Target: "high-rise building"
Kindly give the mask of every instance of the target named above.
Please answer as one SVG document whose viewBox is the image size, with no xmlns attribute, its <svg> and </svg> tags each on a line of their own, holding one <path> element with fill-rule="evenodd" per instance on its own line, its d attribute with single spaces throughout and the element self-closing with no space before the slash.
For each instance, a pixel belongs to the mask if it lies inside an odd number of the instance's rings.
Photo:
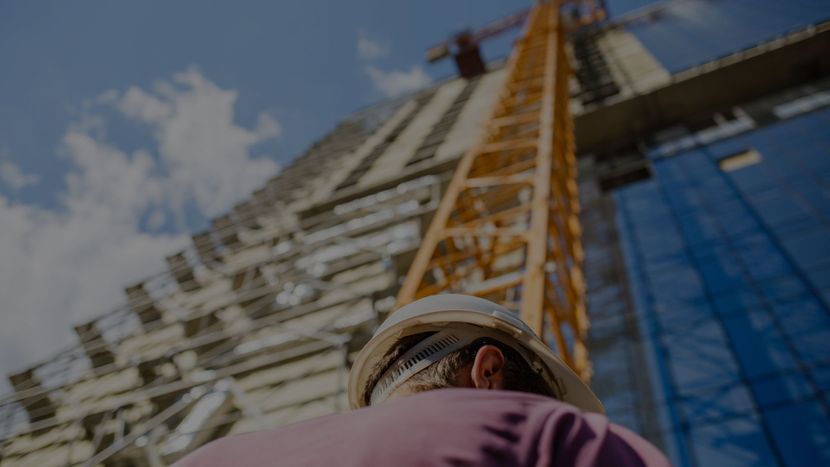
<svg viewBox="0 0 830 467">
<path fill-rule="evenodd" d="M 568 50 L 575 69 L 572 96 L 580 170 L 580 195 L 594 387 L 611 418 L 655 442 L 679 466 L 730 465 L 824 465 L 830 463 L 830 27 L 830 4 L 807 0 L 669 0 L 662 2 L 607 0 L 610 20 L 574 32 Z M 348 117 L 267 184 L 193 238 L 193 246 L 166 259 L 170 269 L 126 289 L 124 306 L 76 328 L 80 344 L 9 377 L 15 392 L 0 397 L 0 465 L 165 465 L 218 436 L 271 427 L 346 409 L 344 386 L 350 360 L 388 311 L 458 158 L 473 144 L 505 77 L 499 61 L 480 76 L 448 79 L 418 93 L 368 107 Z"/>
</svg>

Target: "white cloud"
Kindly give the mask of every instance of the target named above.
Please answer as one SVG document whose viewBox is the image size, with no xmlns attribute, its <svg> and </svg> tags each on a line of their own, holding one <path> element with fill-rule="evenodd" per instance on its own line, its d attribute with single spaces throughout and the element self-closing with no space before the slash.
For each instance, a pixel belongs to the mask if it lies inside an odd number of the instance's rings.
<svg viewBox="0 0 830 467">
<path fill-rule="evenodd" d="M 370 61 L 382 58 L 388 55 L 390 48 L 388 44 L 383 44 L 366 37 L 365 33 L 361 31 L 358 36 L 357 49 L 358 56 L 363 60 Z"/>
<path fill-rule="evenodd" d="M 132 87 L 117 101 L 116 106 L 127 116 L 152 127 L 157 138 L 159 154 L 173 182 L 169 187 L 174 205 L 179 209 L 186 200 L 194 200 L 202 213 L 211 216 L 219 214 L 260 185 L 278 170 L 273 160 L 263 158 L 255 159 L 250 157 L 250 147 L 281 134 L 281 126 L 273 117 L 264 113 L 259 115 L 256 129 L 250 130 L 233 124 L 233 108 L 238 97 L 235 91 L 222 89 L 206 79 L 196 70 L 191 69 L 174 75 L 174 83 L 162 83 L 155 94 Z M 173 87 L 173 84 L 184 86 L 184 90 Z"/>
<path fill-rule="evenodd" d="M 365 71 L 370 78 L 374 88 L 387 97 L 396 97 L 422 88 L 431 84 L 432 80 L 422 67 L 417 65 L 408 70 L 385 70 L 377 66 L 373 62 L 388 55 L 390 51 L 390 46 L 370 39 L 366 35 L 364 31 L 360 31 L 358 35 L 357 48 L 359 58 L 365 63 Z"/>
<path fill-rule="evenodd" d="M 369 65 L 366 69 L 367 74 L 369 75 L 375 87 L 387 97 L 394 97 L 411 92 L 429 85 L 432 81 L 429 75 L 425 72 L 421 66 L 413 66 L 409 71 L 395 70 L 385 71 L 373 65 Z"/>
<path fill-rule="evenodd" d="M 149 175 L 153 167 L 152 159 L 142 154 L 129 155 L 98 142 L 86 135 L 70 131 L 63 139 L 75 167 L 67 176 L 68 190 L 61 198 L 67 209 L 62 212 L 46 210 L 27 204 L 11 204 L 0 196 L 0 290 L 3 302 L 0 332 L 0 367 L 5 373 L 44 358 L 74 341 L 71 325 L 103 313 L 123 300 L 122 287 L 164 268 L 163 255 L 187 244 L 186 234 L 146 234 L 139 230 L 137 220 L 143 210 L 159 201 L 160 181 Z"/>
<path fill-rule="evenodd" d="M 12 203 L 0 195 L 0 297 L 4 297 L 0 313 L 0 371 L 5 373 L 45 358 L 75 340 L 70 325 L 96 317 L 123 302 L 123 287 L 165 268 L 164 256 L 187 245 L 190 232 L 148 232 L 141 229 L 141 218 L 154 231 L 165 223 L 169 213 L 180 216 L 185 205 L 193 205 L 206 217 L 223 212 L 275 174 L 278 166 L 270 159 L 252 157 L 255 145 L 281 134 L 280 124 L 268 114 L 259 115 L 255 128 L 247 129 L 233 122 L 237 92 L 220 88 L 193 69 L 180 73 L 149 91 L 133 87 L 122 93 L 109 91 L 88 103 L 84 116 L 69 126 L 61 142 L 61 153 L 72 166 L 66 177 L 67 190 L 59 195 L 64 209 L 50 210 L 28 204 Z M 155 134 L 152 149 L 127 153 L 105 138 L 105 109 L 115 110 L 140 125 L 148 125 Z"/>
<path fill-rule="evenodd" d="M 17 191 L 25 187 L 38 184 L 39 179 L 36 175 L 24 173 L 20 167 L 10 161 L 0 160 L 0 181 L 9 187 L 13 191 Z"/>
<path fill-rule="evenodd" d="M 112 90 L 102 93 L 99 97 L 98 101 L 104 103 L 109 103 L 113 104 L 125 115 L 134 119 L 147 123 L 151 123 L 162 120 L 169 117 L 172 112 L 171 105 L 163 100 L 152 95 L 137 87 L 133 86 L 126 91 L 123 96 L 119 96 L 117 93 L 113 94 Z"/>
</svg>

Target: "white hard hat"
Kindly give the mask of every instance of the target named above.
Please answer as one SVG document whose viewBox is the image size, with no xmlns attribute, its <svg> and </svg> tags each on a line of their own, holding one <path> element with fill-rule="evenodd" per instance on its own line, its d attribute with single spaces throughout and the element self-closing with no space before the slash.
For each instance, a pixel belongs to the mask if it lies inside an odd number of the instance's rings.
<svg viewBox="0 0 830 467">
<path fill-rule="evenodd" d="M 532 368 L 537 371 L 563 401 L 590 412 L 604 413 L 603 406 L 590 389 L 516 314 L 497 304 L 481 298 L 456 294 L 441 294 L 420 299 L 401 308 L 389 316 L 358 355 L 350 371 L 348 387 L 350 405 L 355 409 L 367 405 L 361 397 L 373 369 L 398 341 L 407 336 L 427 332 L 436 332 L 403 355 L 387 370 L 371 390 L 373 403 L 383 399 L 393 390 L 413 375 L 446 355 L 467 345 L 477 338 L 486 337 L 494 338 L 518 351 Z"/>
</svg>

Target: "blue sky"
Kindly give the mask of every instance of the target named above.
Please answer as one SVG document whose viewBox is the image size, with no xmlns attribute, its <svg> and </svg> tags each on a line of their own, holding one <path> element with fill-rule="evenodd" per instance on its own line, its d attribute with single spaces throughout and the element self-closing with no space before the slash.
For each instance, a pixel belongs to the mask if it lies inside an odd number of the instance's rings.
<svg viewBox="0 0 830 467">
<path fill-rule="evenodd" d="M 423 60 L 425 49 L 464 27 L 476 27 L 525 7 L 531 2 L 500 0 L 422 0 L 409 2 L 373 0 L 280 2 L 244 0 L 216 2 L 202 0 L 132 1 L 93 0 L 28 2 L 20 0 L 0 3 L 0 297 L 0 373 L 23 368 L 74 342 L 71 325 L 94 318 L 123 302 L 123 288 L 165 268 L 163 257 L 187 245 L 191 233 L 247 195 L 350 112 L 377 101 L 421 87 L 454 73 L 451 63 L 428 67 Z M 504 56 L 514 35 L 507 35 L 484 46 L 486 58 Z M 617 0 L 622 10 L 648 2 L 640 0 Z"/>
</svg>

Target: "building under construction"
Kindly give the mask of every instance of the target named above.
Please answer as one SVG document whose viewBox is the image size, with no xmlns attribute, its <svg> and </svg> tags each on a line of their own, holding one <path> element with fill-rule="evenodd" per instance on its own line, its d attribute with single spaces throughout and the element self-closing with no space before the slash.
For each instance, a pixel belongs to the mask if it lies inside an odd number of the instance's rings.
<svg viewBox="0 0 830 467">
<path fill-rule="evenodd" d="M 546 25 L 536 10 L 457 37 L 430 55 L 454 57 L 460 74 L 414 94 L 366 108 L 346 118 L 252 196 L 193 236 L 192 247 L 167 258 L 169 269 L 125 289 L 124 306 L 75 327 L 79 345 L 7 377 L 15 391 L 0 397 L 0 466 L 164 466 L 217 437 L 274 427 L 347 409 L 345 386 L 351 359 L 400 300 L 450 289 L 495 298 L 522 313 L 593 387 L 611 419 L 643 435 L 666 452 L 676 465 L 830 465 L 830 14 L 830 4 L 807 0 L 667 0 L 657 3 L 608 1 L 589 11 L 565 7 L 559 23 Z M 526 22 L 512 58 L 482 65 L 478 43 L 495 31 Z M 536 289 L 538 316 L 523 308 Z M 548 152 L 550 166 L 522 156 Z M 630 2 L 648 4 L 629 11 L 615 9 Z M 494 153 L 500 162 L 483 162 Z"/>
</svg>

